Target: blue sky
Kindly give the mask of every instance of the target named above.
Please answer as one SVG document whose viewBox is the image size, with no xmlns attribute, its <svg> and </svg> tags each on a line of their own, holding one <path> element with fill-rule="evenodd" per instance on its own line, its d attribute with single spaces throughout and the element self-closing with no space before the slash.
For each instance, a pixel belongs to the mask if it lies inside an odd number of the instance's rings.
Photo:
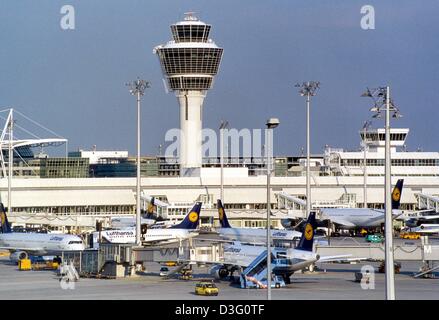
<svg viewBox="0 0 439 320">
<path fill-rule="evenodd" d="M 182 19 L 185 11 L 196 11 L 201 20 L 212 24 L 211 38 L 226 51 L 213 89 L 208 94 L 204 108 L 204 127 L 217 128 L 222 119 L 227 119 L 234 128 L 262 128 L 268 116 L 280 117 L 281 124 L 275 133 L 275 154 L 298 154 L 305 145 L 305 104 L 293 84 L 306 80 L 319 80 L 322 86 L 312 104 L 312 151 L 320 154 L 325 144 L 353 149 L 359 146 L 358 130 L 370 116 L 370 101 L 359 96 L 367 86 L 390 85 L 393 98 L 404 116 L 395 126 L 410 127 L 412 133 L 407 142 L 409 151 L 421 147 L 426 151 L 439 151 L 436 129 L 438 116 L 439 53 L 438 30 L 439 2 L 434 0 L 414 1 L 405 0 L 391 1 L 249 1 L 223 0 L 219 1 L 135 0 L 39 0 L 2 0 L 0 6 L 0 106 L 12 106 L 70 140 L 68 149 L 88 148 L 128 150 L 134 154 L 136 140 L 135 101 L 123 84 L 139 75 L 153 83 L 144 98 L 143 111 L 142 154 L 156 154 L 167 129 L 179 126 L 177 101 L 172 93 L 166 94 L 157 57 L 151 52 L 155 46 L 171 39 L 169 25 Z M 65 31 L 60 28 L 60 8 L 66 4 L 74 5 L 76 12 L 76 31 Z M 360 28 L 361 7 L 367 4 L 374 5 L 376 29 L 367 31 Z M 375 122 L 373 126 L 380 126 L 383 122 Z"/>
</svg>

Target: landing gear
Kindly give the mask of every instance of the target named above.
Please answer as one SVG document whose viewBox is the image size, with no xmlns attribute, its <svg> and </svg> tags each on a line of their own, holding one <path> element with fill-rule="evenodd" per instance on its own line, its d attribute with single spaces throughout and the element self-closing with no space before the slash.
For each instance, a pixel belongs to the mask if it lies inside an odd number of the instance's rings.
<svg viewBox="0 0 439 320">
<path fill-rule="evenodd" d="M 59 264 L 57 265 L 61 265 L 62 261 L 61 257 L 57 256 L 53 258 L 53 262 Z"/>
<path fill-rule="evenodd" d="M 283 274 L 282 277 L 285 283 L 285 284 L 289 284 L 291 283 L 290 276 L 292 275 L 288 274 Z"/>
<path fill-rule="evenodd" d="M 233 268 L 235 267 L 231 268 L 229 271 L 228 269 L 229 273 L 229 277 L 230 281 L 234 282 L 235 281 L 235 277 L 234 274 L 236 270 L 237 272 L 238 268 Z"/>
<path fill-rule="evenodd" d="M 232 274 L 231 273 L 227 268 L 226 268 L 224 267 L 220 269 L 219 268 L 218 275 L 220 279 L 224 279 Z"/>
</svg>

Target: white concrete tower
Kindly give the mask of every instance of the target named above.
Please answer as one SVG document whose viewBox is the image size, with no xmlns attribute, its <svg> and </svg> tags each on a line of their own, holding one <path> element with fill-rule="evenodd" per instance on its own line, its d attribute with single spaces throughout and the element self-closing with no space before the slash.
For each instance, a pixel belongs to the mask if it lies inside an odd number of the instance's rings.
<svg viewBox="0 0 439 320">
<path fill-rule="evenodd" d="M 211 26 L 199 20 L 191 13 L 186 13 L 183 21 L 171 25 L 173 40 L 164 45 L 154 47 L 154 53 L 158 55 L 163 73 L 167 81 L 167 85 L 170 90 L 175 92 L 180 105 L 180 126 L 181 130 L 180 145 L 180 175 L 185 176 L 198 176 L 202 165 L 202 116 L 203 102 L 207 91 L 212 87 L 214 77 L 218 71 L 223 51 L 209 37 Z"/>
</svg>

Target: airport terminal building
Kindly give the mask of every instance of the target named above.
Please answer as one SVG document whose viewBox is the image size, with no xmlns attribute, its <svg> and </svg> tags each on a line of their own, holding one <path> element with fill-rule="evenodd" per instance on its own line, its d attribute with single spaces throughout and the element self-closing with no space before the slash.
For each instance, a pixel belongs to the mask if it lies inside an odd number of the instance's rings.
<svg viewBox="0 0 439 320">
<path fill-rule="evenodd" d="M 136 161 L 125 151 L 79 151 L 70 153 L 66 159 L 34 156 L 30 147 L 18 157 L 14 157 L 14 175 L 12 181 L 12 205 L 13 211 L 10 221 L 22 225 L 48 225 L 65 230 L 94 228 L 96 220 L 109 221 L 109 217 L 135 215 Z M 211 224 L 216 216 L 216 200 L 220 198 L 221 186 L 219 159 L 204 159 L 199 177 L 180 176 L 178 161 L 173 164 L 160 156 L 149 156 L 141 159 L 141 189 L 143 194 L 154 197 L 168 204 L 167 208 L 160 208 L 159 213 L 165 219 L 180 220 L 195 201 L 203 201 L 202 224 Z M 322 155 L 313 156 L 311 162 L 312 203 L 314 208 L 331 207 L 364 207 L 364 151 L 345 151 L 341 149 L 327 147 Z M 224 202 L 233 225 L 247 227 L 264 227 L 266 212 L 266 172 L 264 159 L 246 159 L 224 158 Z M 392 182 L 404 178 L 404 189 L 402 195 L 402 209 L 412 210 L 417 208 L 422 194 L 439 195 L 439 152 L 409 152 L 402 149 L 409 129 L 392 129 Z M 306 188 L 306 157 L 274 157 L 274 173 L 271 180 L 271 198 L 274 226 L 281 227 L 280 220 L 289 217 L 300 217 L 304 215 Z M 370 140 L 366 154 L 367 189 L 367 206 L 373 208 L 384 208 L 384 138 L 380 128 L 370 133 Z M 8 178 L 0 179 L 0 196 L 3 203 L 8 205 Z M 26 156 L 33 169 L 27 169 L 23 162 Z"/>
</svg>

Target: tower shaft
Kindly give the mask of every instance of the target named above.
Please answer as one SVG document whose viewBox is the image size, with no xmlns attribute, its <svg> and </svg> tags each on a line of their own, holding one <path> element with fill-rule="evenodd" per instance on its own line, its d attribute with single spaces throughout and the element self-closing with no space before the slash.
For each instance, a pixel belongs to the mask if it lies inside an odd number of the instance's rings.
<svg viewBox="0 0 439 320">
<path fill-rule="evenodd" d="M 180 159 L 181 175 L 198 175 L 202 164 L 202 113 L 203 103 L 205 96 L 205 92 L 203 91 L 189 90 L 191 91 L 178 91 L 176 94 L 180 107 L 180 126 L 181 130 L 180 143 Z"/>
</svg>

